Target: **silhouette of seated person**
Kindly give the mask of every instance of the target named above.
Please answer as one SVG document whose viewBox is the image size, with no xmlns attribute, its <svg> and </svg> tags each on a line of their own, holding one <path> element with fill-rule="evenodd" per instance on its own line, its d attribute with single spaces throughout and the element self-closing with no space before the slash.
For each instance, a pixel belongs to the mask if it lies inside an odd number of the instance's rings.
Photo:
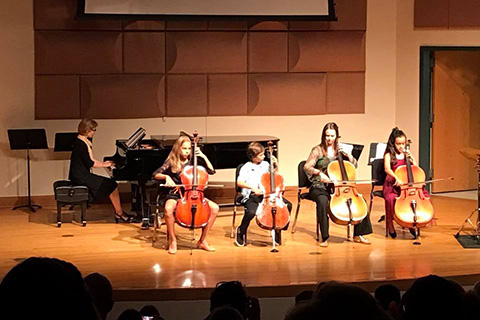
<svg viewBox="0 0 480 320">
<path fill-rule="evenodd" d="M 31 257 L 13 267 L 5 276 L 0 284 L 0 319 L 16 319 L 83 320 L 100 320 L 89 293 L 85 285 L 80 272 L 73 264 L 59 259 L 49 258 Z"/>
<path fill-rule="evenodd" d="M 112 310 L 114 303 L 113 298 L 112 300 L 113 289 L 111 284 L 107 277 L 99 273 L 93 273 L 88 275 L 83 279 L 89 291 L 92 298 L 94 304 L 102 320 L 106 320 L 108 313 Z"/>
<path fill-rule="evenodd" d="M 208 317 L 207 319 L 210 320 L 244 320 L 244 318 L 238 310 L 234 308 L 226 306 L 225 306 L 214 309 Z"/>
<path fill-rule="evenodd" d="M 454 285 L 447 279 L 434 275 L 431 275 L 417 279 L 405 293 L 402 298 L 404 306 L 406 320 L 435 319 L 452 319 L 459 320 L 466 319 L 463 303 L 462 295 Z"/>
<path fill-rule="evenodd" d="M 124 311 L 123 311 L 118 318 L 118 320 L 143 320 L 142 316 L 140 312 L 134 309 L 128 309 Z"/>
<path fill-rule="evenodd" d="M 153 320 L 164 320 L 164 319 L 160 314 L 158 310 L 155 306 L 151 305 L 146 305 L 139 310 L 140 314 L 144 317 L 151 317 L 152 319 Z"/>
<path fill-rule="evenodd" d="M 373 295 L 383 309 L 394 319 L 403 319 L 403 311 L 401 301 L 401 295 L 399 290 L 396 286 L 389 284 L 378 286 Z"/>
</svg>

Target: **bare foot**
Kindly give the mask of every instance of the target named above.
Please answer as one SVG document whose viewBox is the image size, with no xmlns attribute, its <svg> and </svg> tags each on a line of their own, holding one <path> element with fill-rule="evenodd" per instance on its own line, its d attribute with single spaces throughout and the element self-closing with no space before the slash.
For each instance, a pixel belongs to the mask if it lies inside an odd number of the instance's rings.
<svg viewBox="0 0 480 320">
<path fill-rule="evenodd" d="M 206 241 L 200 242 L 200 240 L 197 244 L 197 248 L 210 252 L 214 252 L 216 249 L 210 246 L 209 245 Z"/>
<path fill-rule="evenodd" d="M 176 254 L 177 250 L 177 245 L 176 241 L 171 241 L 171 242 L 168 249 L 168 253 L 171 254 Z"/>
</svg>

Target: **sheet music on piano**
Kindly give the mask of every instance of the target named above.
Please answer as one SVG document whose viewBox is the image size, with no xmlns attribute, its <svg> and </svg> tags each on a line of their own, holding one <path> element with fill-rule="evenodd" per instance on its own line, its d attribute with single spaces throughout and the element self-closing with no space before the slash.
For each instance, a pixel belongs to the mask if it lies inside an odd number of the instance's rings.
<svg viewBox="0 0 480 320">
<path fill-rule="evenodd" d="M 146 130 L 143 128 L 141 126 L 138 130 L 133 133 L 125 143 L 128 149 L 129 148 L 135 148 L 140 141 L 144 138 L 146 134 Z"/>
</svg>

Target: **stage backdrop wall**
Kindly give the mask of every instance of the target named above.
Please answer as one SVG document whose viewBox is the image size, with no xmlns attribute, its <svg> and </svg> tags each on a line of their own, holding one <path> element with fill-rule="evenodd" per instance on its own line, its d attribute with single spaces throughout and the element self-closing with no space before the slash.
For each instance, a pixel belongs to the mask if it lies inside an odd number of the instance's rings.
<svg viewBox="0 0 480 320">
<path fill-rule="evenodd" d="M 265 134 L 278 136 L 281 140 L 280 147 L 281 170 L 287 180 L 287 185 L 295 185 L 297 181 L 296 169 L 298 162 L 306 158 L 312 147 L 319 142 L 321 127 L 328 121 L 336 121 L 341 129 L 342 140 L 363 144 L 367 147 L 371 141 L 384 141 L 395 124 L 404 128 L 414 141 L 418 141 L 419 46 L 428 44 L 443 45 L 480 45 L 479 31 L 448 31 L 428 30 L 416 31 L 413 27 L 413 1 L 369 0 L 367 4 L 367 24 L 365 38 L 365 107 L 363 113 L 352 114 L 276 116 L 215 116 L 150 118 L 106 120 L 99 120 L 100 127 L 95 138 L 94 155 L 98 158 L 114 154 L 114 139 L 127 137 L 141 125 L 151 134 L 174 134 L 182 130 L 190 131 L 197 130 L 203 135 Z M 46 127 L 50 147 L 53 148 L 54 133 L 76 130 L 78 119 L 35 120 L 34 95 L 34 39 L 33 4 L 31 0 L 9 0 L 0 2 L 0 37 L 4 43 L 0 48 L 0 108 L 2 115 L 0 122 L 0 144 L 2 153 L 0 164 L 4 171 L 0 178 L 0 197 L 13 197 L 26 195 L 26 168 L 24 151 L 9 151 L 6 130 L 10 128 Z M 67 177 L 68 170 L 68 154 L 54 154 L 52 150 L 33 152 L 32 169 L 33 195 L 51 195 L 53 181 Z M 358 176 L 362 178 L 370 178 L 370 169 L 366 164 L 367 158 L 365 153 L 360 160 Z M 227 170 L 216 175 L 214 180 L 233 180 L 233 172 Z M 57 11 L 50 13 L 61 18 L 66 12 Z M 349 96 L 350 92 L 346 89 L 341 95 Z"/>
</svg>

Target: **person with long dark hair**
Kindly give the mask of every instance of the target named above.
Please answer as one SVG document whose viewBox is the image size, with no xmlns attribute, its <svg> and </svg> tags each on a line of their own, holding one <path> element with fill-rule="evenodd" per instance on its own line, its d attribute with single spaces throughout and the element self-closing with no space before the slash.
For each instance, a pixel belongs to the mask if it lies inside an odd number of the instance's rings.
<svg viewBox="0 0 480 320">
<path fill-rule="evenodd" d="M 92 168 L 114 168 L 114 163 L 110 161 L 102 162 L 97 160 L 93 157 L 92 144 L 92 140 L 97 130 L 98 124 L 95 120 L 89 119 L 83 119 L 78 126 L 78 136 L 74 143 L 71 158 L 69 174 L 69 178 L 74 185 L 88 186 L 90 202 L 101 202 L 108 196 L 114 208 L 114 215 L 116 222 L 132 222 L 133 217 L 124 212 L 121 205 L 117 182 L 110 178 L 97 175 L 92 172 Z"/>
<path fill-rule="evenodd" d="M 316 208 L 317 218 L 320 225 L 321 237 L 321 241 L 320 246 L 324 247 L 328 247 L 329 231 L 329 227 L 328 208 L 331 195 L 330 180 L 326 172 L 329 163 L 337 159 L 338 153 L 340 152 L 338 143 L 339 135 L 339 129 L 336 123 L 330 122 L 324 126 L 322 131 L 321 142 L 318 146 L 313 147 L 303 169 L 312 183 L 309 192 L 309 198 L 316 202 Z M 354 241 L 365 244 L 370 244 L 370 241 L 364 235 L 372 233 L 372 226 L 368 215 L 361 223 L 354 225 Z M 342 151 L 348 160 L 355 166 L 357 166 L 357 161 L 352 155 Z"/>
<path fill-rule="evenodd" d="M 408 156 L 412 165 L 416 165 L 416 160 L 406 148 L 407 140 L 407 136 L 403 131 L 396 127 L 394 127 L 388 139 L 387 146 L 384 155 L 384 169 L 387 175 L 383 187 L 383 192 L 385 203 L 386 227 L 387 225 L 388 233 L 392 238 L 398 237 L 393 223 L 396 198 L 400 195 L 400 186 L 408 181 L 401 181 L 395 174 L 395 170 L 402 165 L 406 165 L 406 159 Z M 423 188 L 423 192 L 426 197 L 429 197 L 428 192 Z M 415 237 L 415 233 L 414 229 L 410 229 L 410 233 Z"/>
</svg>

